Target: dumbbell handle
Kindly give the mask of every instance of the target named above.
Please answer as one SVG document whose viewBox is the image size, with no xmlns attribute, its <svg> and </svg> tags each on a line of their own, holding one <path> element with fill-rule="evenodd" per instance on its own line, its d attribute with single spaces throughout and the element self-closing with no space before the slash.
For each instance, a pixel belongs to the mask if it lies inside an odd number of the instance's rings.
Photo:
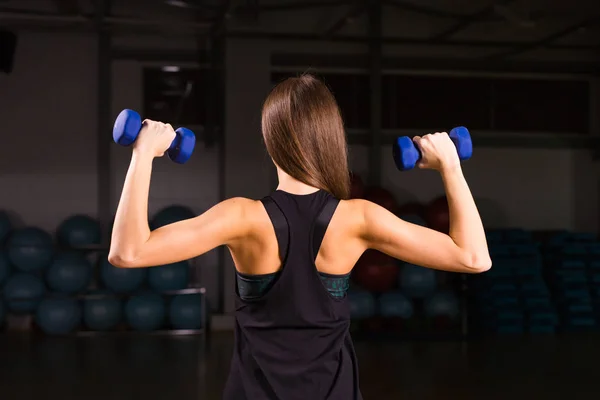
<svg viewBox="0 0 600 400">
<path fill-rule="evenodd" d="M 413 169 L 422 157 L 422 154 L 411 138 L 407 136 L 403 136 L 396 139 L 393 145 L 393 157 L 397 168 L 403 171 Z M 450 131 L 449 136 L 453 142 L 457 150 L 458 154 L 460 160 L 468 160 L 472 155 L 472 143 L 470 134 L 466 127 L 455 127 Z"/>
</svg>

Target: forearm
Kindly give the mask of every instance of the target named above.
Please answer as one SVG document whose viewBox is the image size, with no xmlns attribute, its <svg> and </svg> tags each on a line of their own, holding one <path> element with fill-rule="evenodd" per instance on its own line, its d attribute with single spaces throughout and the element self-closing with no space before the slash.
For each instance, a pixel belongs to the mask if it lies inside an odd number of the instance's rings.
<svg viewBox="0 0 600 400">
<path fill-rule="evenodd" d="M 150 154 L 138 153 L 134 151 L 125 181 L 115 218 L 112 234 L 110 253 L 109 257 L 119 263 L 124 264 L 135 259 L 141 247 L 149 240 L 150 232 L 148 221 L 148 200 L 153 158 Z"/>
<path fill-rule="evenodd" d="M 468 258 L 469 263 L 476 269 L 487 269 L 491 264 L 484 228 L 473 197 L 460 167 L 441 171 L 448 201 L 450 222 L 450 228 L 449 235 L 459 248 L 464 251 Z"/>
</svg>

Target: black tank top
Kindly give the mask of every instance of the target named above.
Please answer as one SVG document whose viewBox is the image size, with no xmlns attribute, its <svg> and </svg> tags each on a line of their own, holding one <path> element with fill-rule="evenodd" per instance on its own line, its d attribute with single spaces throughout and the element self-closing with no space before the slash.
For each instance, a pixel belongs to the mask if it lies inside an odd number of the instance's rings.
<svg viewBox="0 0 600 400">
<path fill-rule="evenodd" d="M 262 297 L 250 300 L 242 300 L 236 286 L 235 343 L 230 373 L 224 393 L 224 400 L 362 400 L 358 384 L 358 366 L 349 332 L 350 318 L 347 298 L 338 299 L 332 296 L 324 286 L 315 265 L 316 257 L 327 228 L 339 201 L 323 190 L 307 195 L 294 195 L 279 190 L 261 200 L 274 226 L 282 259 L 282 269 L 276 280 Z"/>
</svg>

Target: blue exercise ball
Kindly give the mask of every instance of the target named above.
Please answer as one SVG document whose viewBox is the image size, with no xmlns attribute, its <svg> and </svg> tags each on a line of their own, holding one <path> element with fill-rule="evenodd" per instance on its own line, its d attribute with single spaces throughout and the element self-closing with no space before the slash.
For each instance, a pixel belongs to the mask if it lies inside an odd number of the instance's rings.
<svg viewBox="0 0 600 400">
<path fill-rule="evenodd" d="M 169 318 L 171 325 L 174 329 L 189 330 L 198 329 L 202 329 L 203 307 L 203 296 L 199 294 L 181 294 L 173 297 L 169 309 Z"/>
<path fill-rule="evenodd" d="M 148 275 L 148 281 L 151 288 L 159 292 L 179 290 L 187 288 L 189 283 L 189 278 L 190 270 L 189 263 L 186 261 L 181 261 L 176 263 L 149 268 Z"/>
<path fill-rule="evenodd" d="M 162 296 L 154 293 L 145 293 L 143 294 L 135 295 L 130 298 L 125 307 L 125 312 L 128 324 L 135 330 L 140 331 L 151 331 L 156 330 L 163 326 L 165 320 L 166 308 Z"/>
<path fill-rule="evenodd" d="M 60 245 L 69 248 L 77 248 L 100 244 L 101 242 L 101 229 L 100 224 L 97 220 L 86 215 L 75 215 L 68 218 L 61 223 L 57 230 L 57 237 Z"/>
<path fill-rule="evenodd" d="M 77 300 L 70 298 L 46 298 L 41 301 L 36 314 L 36 321 L 44 333 L 51 334 L 66 334 L 72 332 L 81 323 L 81 308 Z"/>
<path fill-rule="evenodd" d="M 0 211 L 0 246 L 6 241 L 10 234 L 13 228 L 13 226 L 10 218 L 7 212 L 3 211 Z"/>
<path fill-rule="evenodd" d="M 92 277 L 92 266 L 86 257 L 82 254 L 74 252 L 68 252 L 57 255 L 48 269 L 46 273 L 46 278 L 49 288 L 60 293 L 75 293 L 84 291 L 88 286 Z"/>
<path fill-rule="evenodd" d="M 350 313 L 351 319 L 362 319 L 369 318 L 374 316 L 376 311 L 376 302 L 375 298 L 373 294 L 367 291 L 363 290 L 349 290 L 347 294 L 349 303 Z"/>
<path fill-rule="evenodd" d="M 147 273 L 147 268 L 120 268 L 113 266 L 105 257 L 100 260 L 100 276 L 103 283 L 106 288 L 116 293 L 130 293 L 140 288 L 146 279 Z"/>
<path fill-rule="evenodd" d="M 409 319 L 413 314 L 413 304 L 404 294 L 398 291 L 383 293 L 379 298 L 379 312 L 381 316 L 388 318 L 398 318 Z"/>
<path fill-rule="evenodd" d="M 12 269 L 10 263 L 8 256 L 5 252 L 0 252 L 0 287 L 1 289 L 9 277 Z"/>
<path fill-rule="evenodd" d="M 4 298 L 10 311 L 17 313 L 29 313 L 34 312 L 45 292 L 45 288 L 42 280 L 33 274 L 23 273 L 18 273 L 11 276 L 6 283 L 4 287 Z"/>
<path fill-rule="evenodd" d="M 178 205 L 173 205 L 164 208 L 157 212 L 152 219 L 150 223 L 150 226 L 153 230 L 166 225 L 195 217 L 196 215 L 189 207 Z"/>
<path fill-rule="evenodd" d="M 25 272 L 32 272 L 46 268 L 52 260 L 54 251 L 52 238 L 50 234 L 41 229 L 33 227 L 28 227 L 13 232 L 9 238 L 7 245 L 9 258 L 14 266 L 19 270 Z"/>
<path fill-rule="evenodd" d="M 436 293 L 425 301 L 425 312 L 428 317 L 445 317 L 453 319 L 457 318 L 460 313 L 460 306 L 458 298 L 453 292 L 447 290 Z"/>
<path fill-rule="evenodd" d="M 400 218 L 408 222 L 421 226 L 425 227 L 427 226 L 426 222 L 423 218 L 418 215 L 414 214 L 407 214 L 405 215 L 401 215 Z"/>
<path fill-rule="evenodd" d="M 402 266 L 399 285 L 401 289 L 408 297 L 415 298 L 425 298 L 431 295 L 435 292 L 437 285 L 436 274 L 434 270 L 407 263 Z"/>
<path fill-rule="evenodd" d="M 107 331 L 116 327 L 121 320 L 122 316 L 122 304 L 118 297 L 113 296 L 109 293 L 102 292 L 93 293 L 93 297 L 86 298 L 84 302 L 83 320 L 87 328 L 94 331 Z"/>
</svg>

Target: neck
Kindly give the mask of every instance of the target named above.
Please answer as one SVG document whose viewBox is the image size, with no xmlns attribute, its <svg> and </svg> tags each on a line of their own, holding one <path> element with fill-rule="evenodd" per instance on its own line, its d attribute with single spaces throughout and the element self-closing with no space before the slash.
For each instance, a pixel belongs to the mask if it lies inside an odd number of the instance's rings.
<svg viewBox="0 0 600 400">
<path fill-rule="evenodd" d="M 279 184 L 277 189 L 288 193 L 302 195 L 310 194 L 315 192 L 319 190 L 319 189 L 299 181 L 278 168 L 277 167 L 277 172 Z"/>
</svg>

